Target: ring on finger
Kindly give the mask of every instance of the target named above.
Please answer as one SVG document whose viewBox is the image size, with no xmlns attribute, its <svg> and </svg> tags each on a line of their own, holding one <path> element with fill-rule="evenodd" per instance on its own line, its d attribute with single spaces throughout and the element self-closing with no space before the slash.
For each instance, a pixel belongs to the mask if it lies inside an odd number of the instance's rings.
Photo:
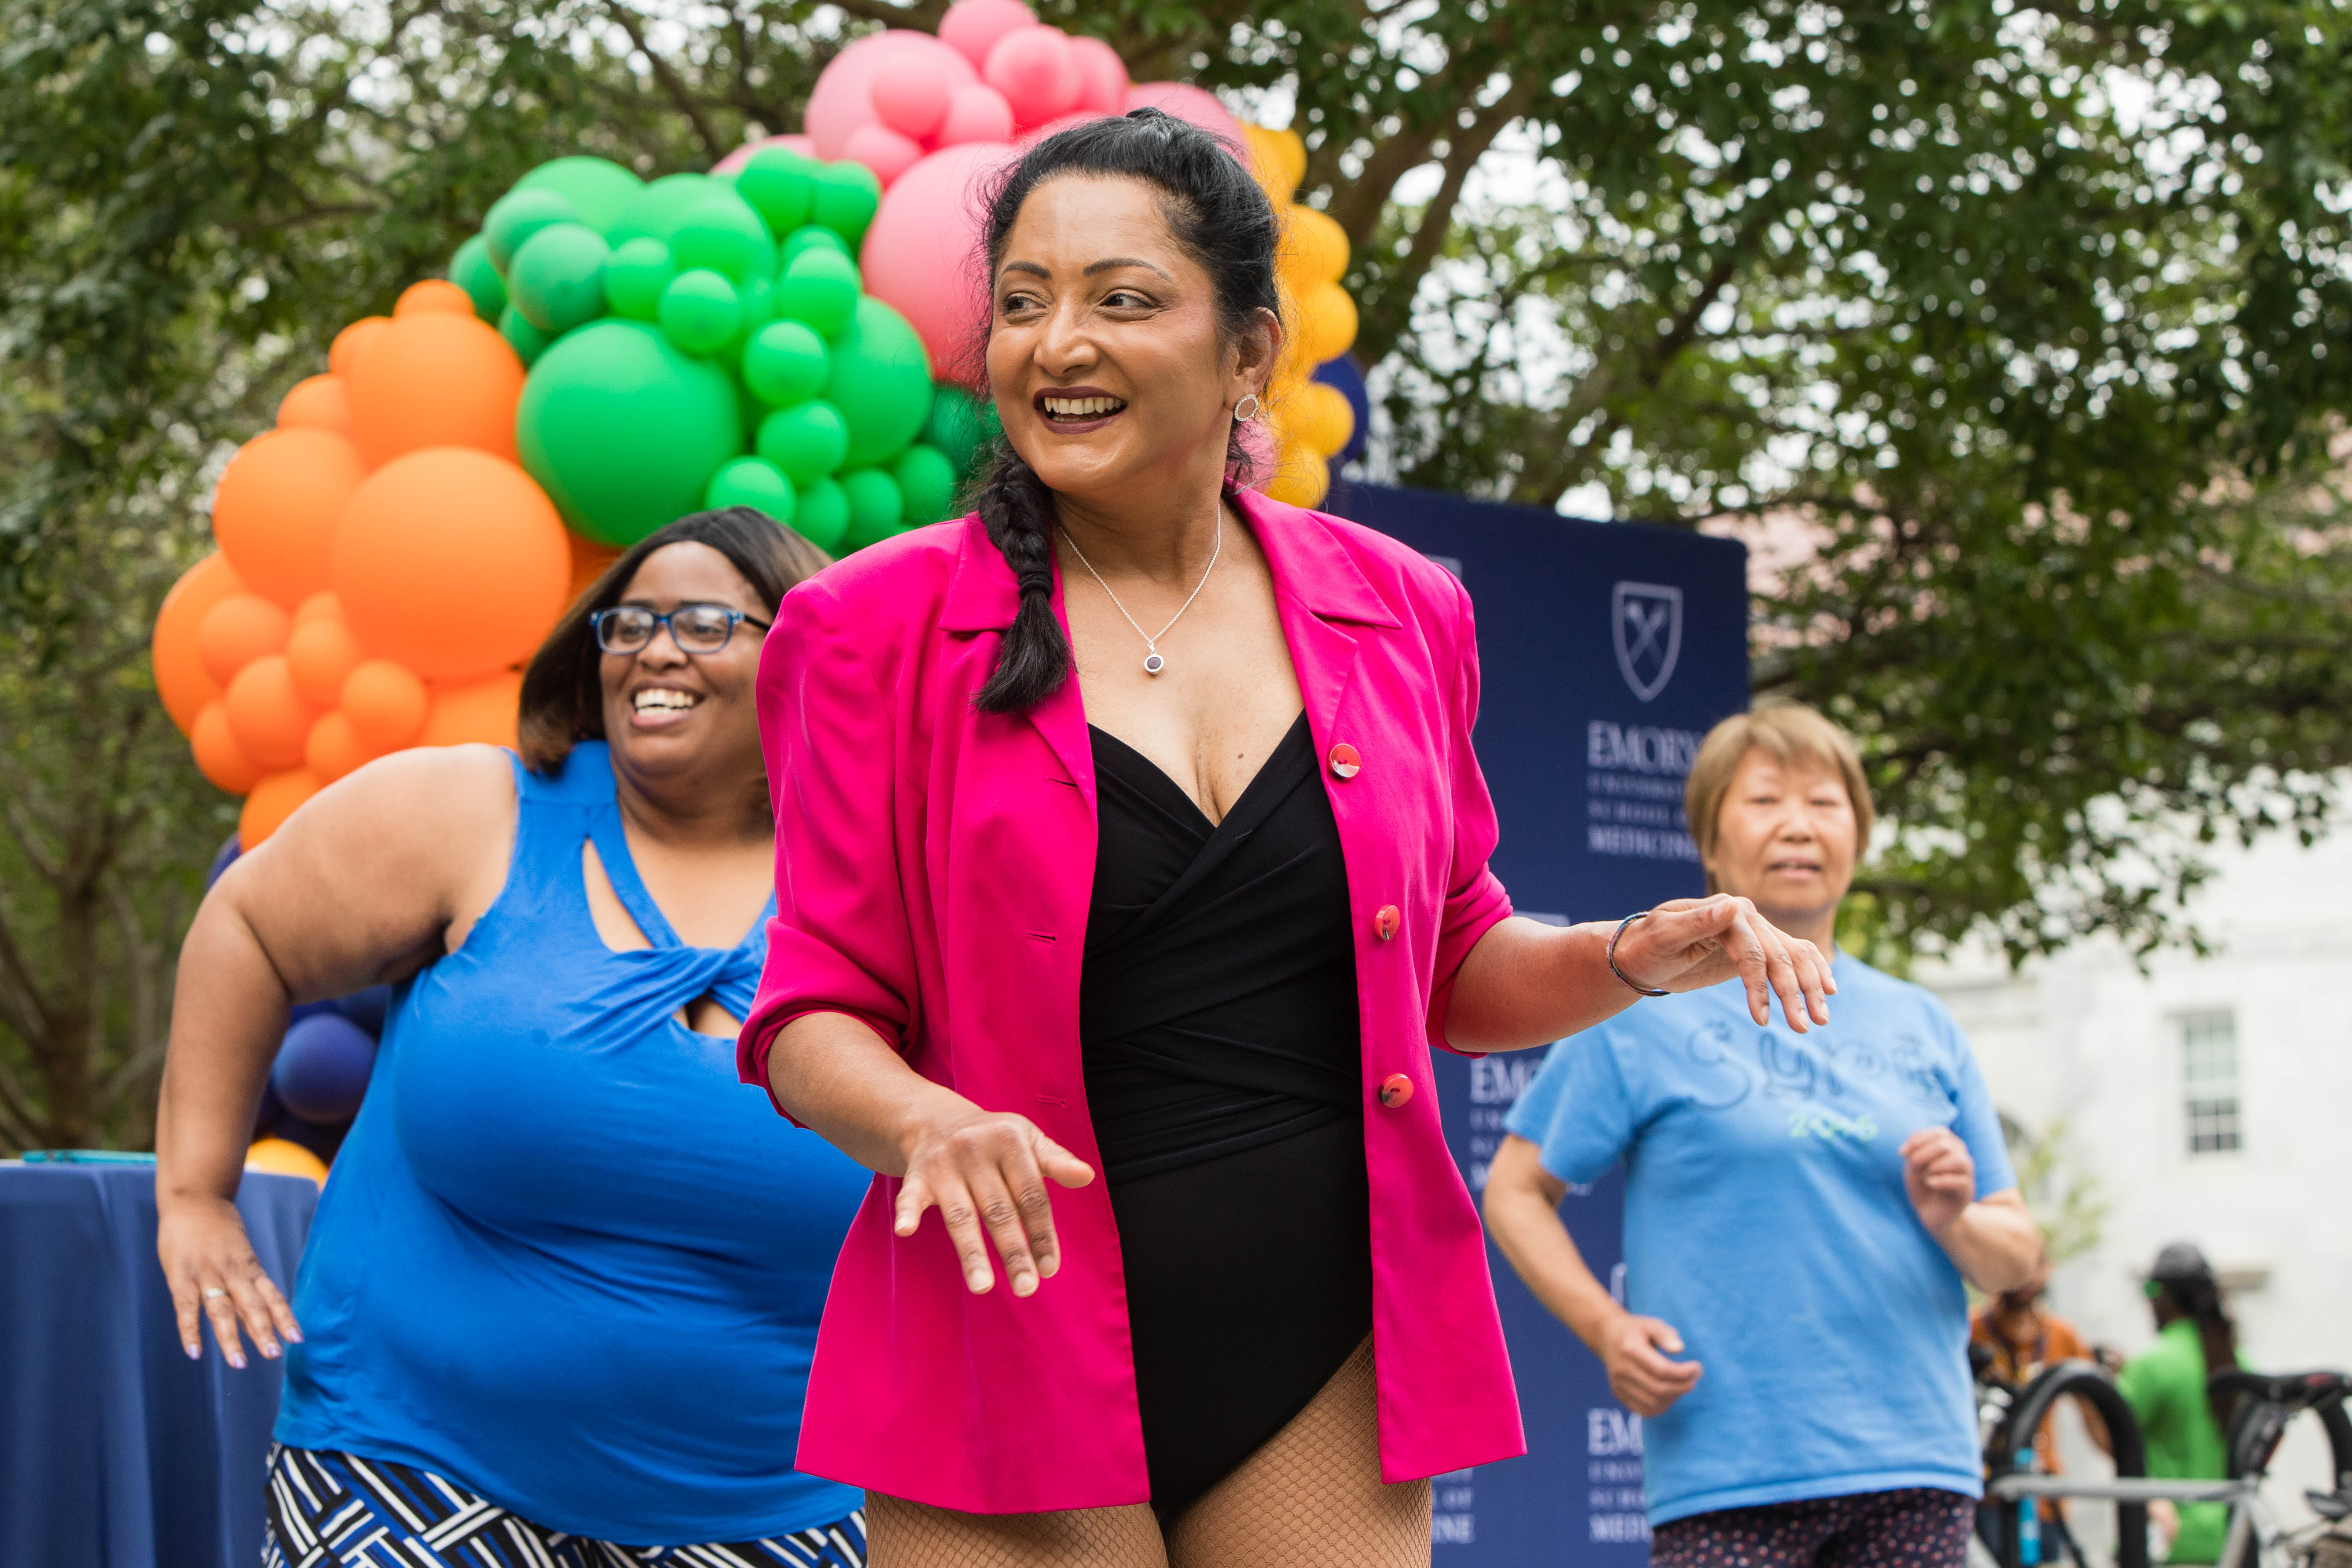
<svg viewBox="0 0 2352 1568">
<path fill-rule="evenodd" d="M 202 1293 L 205 1300 L 211 1300 L 226 1297 L 228 1293 L 226 1289 L 216 1287 L 209 1287 L 205 1289 Z"/>
</svg>

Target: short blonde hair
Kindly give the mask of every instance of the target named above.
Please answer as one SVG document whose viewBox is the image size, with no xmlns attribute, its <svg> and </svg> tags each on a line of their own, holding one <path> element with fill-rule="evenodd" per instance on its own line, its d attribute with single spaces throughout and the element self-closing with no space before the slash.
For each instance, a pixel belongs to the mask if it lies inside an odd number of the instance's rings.
<svg viewBox="0 0 2352 1568">
<path fill-rule="evenodd" d="M 1856 747 L 1843 730 L 1810 706 L 1777 699 L 1722 721 L 1709 731 L 1698 750 L 1685 783 L 1685 807 L 1689 830 L 1703 862 L 1711 859 L 1718 835 L 1721 808 L 1735 773 L 1750 750 L 1761 750 L 1780 765 L 1808 764 L 1833 769 L 1843 784 L 1855 816 L 1857 857 L 1866 853 L 1874 822 L 1874 810 Z"/>
</svg>

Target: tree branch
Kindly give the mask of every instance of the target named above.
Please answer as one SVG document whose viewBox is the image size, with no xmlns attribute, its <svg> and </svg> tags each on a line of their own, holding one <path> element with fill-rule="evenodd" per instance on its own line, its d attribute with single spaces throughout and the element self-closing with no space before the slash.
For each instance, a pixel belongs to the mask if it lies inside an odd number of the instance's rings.
<svg viewBox="0 0 2352 1568">
<path fill-rule="evenodd" d="M 689 122 L 713 162 L 724 157 L 730 150 L 723 142 L 689 89 L 667 61 L 650 49 L 635 15 L 618 0 L 605 0 L 605 9 L 628 37 L 634 48 L 647 60 L 650 71 L 670 102 Z M 845 11 L 855 8 L 845 5 Z"/>
</svg>

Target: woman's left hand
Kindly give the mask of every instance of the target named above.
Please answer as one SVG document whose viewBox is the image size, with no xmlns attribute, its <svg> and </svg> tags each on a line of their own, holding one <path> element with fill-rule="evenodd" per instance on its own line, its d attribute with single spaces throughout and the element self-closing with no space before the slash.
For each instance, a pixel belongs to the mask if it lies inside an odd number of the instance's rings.
<svg viewBox="0 0 2352 1568">
<path fill-rule="evenodd" d="M 1827 957 L 1810 941 L 1782 933 L 1745 897 L 1719 894 L 1706 899 L 1668 900 L 1624 929 L 1614 953 L 1617 968 L 1636 986 L 1678 993 L 1708 987 L 1737 975 L 1746 985 L 1751 1016 L 1759 1026 L 1769 1023 L 1772 997 L 1778 995 L 1790 1026 L 1800 1034 L 1830 1021 L 1825 1001 L 1837 989 Z"/>
<path fill-rule="evenodd" d="M 1948 1128 L 1927 1128 L 1912 1133 L 1897 1150 L 1904 1161 L 1906 1194 L 1925 1228 L 1940 1241 L 1976 1197 L 1976 1179 L 1973 1160 L 1964 1142 Z"/>
</svg>

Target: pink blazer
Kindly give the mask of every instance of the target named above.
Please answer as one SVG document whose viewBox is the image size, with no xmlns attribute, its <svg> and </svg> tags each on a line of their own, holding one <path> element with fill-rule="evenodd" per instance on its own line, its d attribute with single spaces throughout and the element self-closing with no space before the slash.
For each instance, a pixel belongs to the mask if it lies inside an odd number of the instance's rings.
<svg viewBox="0 0 2352 1568">
<path fill-rule="evenodd" d="M 1081 1068 L 1077 996 L 1097 837 L 1092 749 L 1076 679 L 1027 716 L 985 714 L 971 707 L 1018 604 L 1013 576 L 976 517 L 920 529 L 865 551 L 792 591 L 765 642 L 757 697 L 778 829 L 778 902 L 763 982 L 738 1047 L 742 1079 L 764 1085 L 768 1045 L 784 1022 L 815 1011 L 839 1012 L 869 1025 L 921 1073 L 986 1108 L 1021 1113 L 1100 1170 Z M 1475 941 L 1510 909 L 1487 865 L 1497 825 L 1469 739 L 1478 693 L 1472 607 L 1456 580 L 1404 545 L 1351 522 L 1248 494 L 1242 505 L 1265 555 L 1343 849 L 1357 943 L 1381 1474 L 1392 1483 L 1517 1456 L 1525 1447 L 1478 1217 L 1445 1145 L 1429 1072 L 1454 974 Z M 987 1513 L 1092 1508 L 1148 1500 L 1118 1237 L 1103 1183 L 1051 1191 L 1065 1264 L 1032 1298 L 970 1293 L 935 1211 L 909 1239 L 892 1234 L 897 1179 L 877 1177 L 848 1233 L 821 1324 L 796 1463 L 802 1470 L 938 1506 Z M 1380 1088 L 1400 1073 L 1419 1090 L 1391 1108 Z"/>
</svg>

